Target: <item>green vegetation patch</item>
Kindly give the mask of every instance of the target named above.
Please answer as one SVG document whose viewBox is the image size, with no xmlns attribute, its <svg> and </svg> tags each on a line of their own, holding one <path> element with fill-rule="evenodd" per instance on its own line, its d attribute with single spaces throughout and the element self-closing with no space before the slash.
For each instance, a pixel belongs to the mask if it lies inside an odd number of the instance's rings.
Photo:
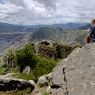
<svg viewBox="0 0 95 95">
<path fill-rule="evenodd" d="M 12 51 L 7 53 L 9 53 L 6 58 L 8 59 L 6 60 L 9 60 L 9 64 L 8 61 L 4 61 L 8 63 L 5 64 L 8 66 L 4 66 L 8 68 L 6 72 L 7 73 L 16 73 L 15 77 L 22 79 L 28 80 L 32 80 L 37 81 L 39 77 L 43 75 L 43 74 L 47 74 L 51 72 L 56 65 L 57 61 L 56 61 L 52 59 L 43 57 L 39 55 L 36 54 L 38 53 L 36 53 L 33 45 L 32 44 L 28 44 L 20 48 L 14 52 Z M 30 67 L 30 72 L 28 73 L 23 72 L 27 66 Z"/>
</svg>

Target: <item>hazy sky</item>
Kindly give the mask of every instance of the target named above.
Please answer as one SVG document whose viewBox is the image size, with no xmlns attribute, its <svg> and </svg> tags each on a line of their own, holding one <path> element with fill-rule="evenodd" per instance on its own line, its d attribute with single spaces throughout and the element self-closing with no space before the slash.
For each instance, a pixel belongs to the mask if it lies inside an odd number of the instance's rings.
<svg viewBox="0 0 95 95">
<path fill-rule="evenodd" d="M 58 23 L 75 22 L 89 22 L 91 18 L 95 17 L 95 0 L 64 0 L 0 0 L 0 21 L 3 22 L 13 23 L 22 24 L 41 24 Z"/>
</svg>

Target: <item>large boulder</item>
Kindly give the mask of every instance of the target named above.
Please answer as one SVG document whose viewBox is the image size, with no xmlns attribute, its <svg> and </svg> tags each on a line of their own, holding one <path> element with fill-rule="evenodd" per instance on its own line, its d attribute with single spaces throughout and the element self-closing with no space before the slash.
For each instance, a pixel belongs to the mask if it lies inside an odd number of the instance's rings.
<svg viewBox="0 0 95 95">
<path fill-rule="evenodd" d="M 56 66 L 52 72 L 52 86 L 51 84 L 52 91 L 52 95 L 95 95 L 95 43 L 90 43 L 92 44 L 88 44 L 81 48 L 76 48 L 66 59 L 62 60 L 62 62 Z"/>
<path fill-rule="evenodd" d="M 35 84 L 32 80 L 28 81 L 22 79 L 8 78 L 0 78 L 0 91 L 9 91 L 18 89 L 19 90 L 23 90 L 29 88 L 31 89 L 31 93 L 35 87 Z"/>
</svg>

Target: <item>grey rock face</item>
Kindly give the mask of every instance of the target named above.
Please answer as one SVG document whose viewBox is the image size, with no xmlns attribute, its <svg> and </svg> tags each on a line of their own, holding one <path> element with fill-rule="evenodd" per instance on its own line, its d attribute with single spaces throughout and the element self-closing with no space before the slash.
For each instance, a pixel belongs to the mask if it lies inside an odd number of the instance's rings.
<svg viewBox="0 0 95 95">
<path fill-rule="evenodd" d="M 45 77 L 48 81 L 49 83 L 52 79 L 52 73 L 50 73 L 43 76 L 45 76 Z"/>
<path fill-rule="evenodd" d="M 52 95 L 95 95 L 95 44 L 93 43 L 94 44 L 90 43 L 92 44 L 88 44 L 81 48 L 78 48 L 73 51 L 70 55 L 59 64 L 55 67 L 52 73 L 52 79 L 53 77 L 52 82 Z"/>
</svg>

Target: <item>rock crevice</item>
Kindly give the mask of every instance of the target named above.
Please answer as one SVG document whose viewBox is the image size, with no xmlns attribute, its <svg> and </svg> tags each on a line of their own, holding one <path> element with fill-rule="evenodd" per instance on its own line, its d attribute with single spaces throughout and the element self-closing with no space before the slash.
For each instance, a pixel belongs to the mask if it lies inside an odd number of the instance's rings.
<svg viewBox="0 0 95 95">
<path fill-rule="evenodd" d="M 63 68 L 63 73 L 64 77 L 65 87 L 66 90 L 65 95 L 69 95 L 69 93 L 67 85 L 67 80 L 65 72 L 65 68 Z"/>
</svg>

